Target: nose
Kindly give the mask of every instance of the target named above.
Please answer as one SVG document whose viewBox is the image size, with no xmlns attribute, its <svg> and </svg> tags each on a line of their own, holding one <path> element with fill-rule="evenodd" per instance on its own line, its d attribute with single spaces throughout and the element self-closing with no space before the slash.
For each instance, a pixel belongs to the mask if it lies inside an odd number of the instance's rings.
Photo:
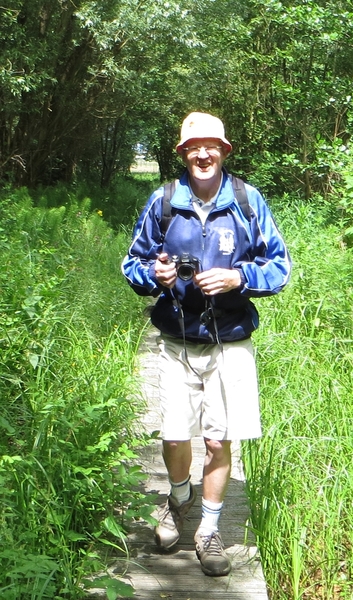
<svg viewBox="0 0 353 600">
<path fill-rule="evenodd" d="M 208 158 L 209 155 L 205 147 L 203 146 L 202 145 L 199 149 L 198 156 L 200 158 Z"/>
</svg>

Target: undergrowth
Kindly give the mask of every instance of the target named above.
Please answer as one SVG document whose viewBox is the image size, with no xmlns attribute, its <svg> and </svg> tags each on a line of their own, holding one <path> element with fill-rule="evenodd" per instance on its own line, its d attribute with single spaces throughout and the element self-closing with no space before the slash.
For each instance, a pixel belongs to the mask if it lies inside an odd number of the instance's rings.
<svg viewBox="0 0 353 600">
<path fill-rule="evenodd" d="M 2 508 L 0 520 L 0 595 L 4 600 L 81 599 L 90 585 L 105 586 L 109 598 L 130 597 L 134 591 L 119 578 L 125 573 L 127 557 L 126 534 L 131 520 L 144 519 L 151 523 L 152 500 L 140 491 L 144 476 L 137 460 L 140 446 L 149 442 L 138 422 L 144 406 L 134 359 L 145 324 L 144 300 L 134 295 L 121 276 L 120 264 L 130 242 L 132 224 L 148 195 L 160 182 L 142 179 L 136 182 L 119 180 L 110 194 L 83 184 L 70 188 L 4 191 L 0 201 L 0 247 L 2 266 L 0 273 L 0 378 L 1 426 L 0 492 Z M 338 207 L 317 199 L 306 203 L 296 198 L 285 197 L 270 203 L 293 258 L 293 279 L 281 295 L 257 301 L 262 323 L 254 336 L 260 382 L 263 438 L 242 444 L 254 530 L 272 600 L 350 600 L 353 583 L 352 548 L 352 429 L 353 411 L 351 396 L 353 364 L 352 341 L 353 272 L 352 251 L 347 245 L 347 213 L 340 222 Z M 113 579 L 107 574 L 110 559 L 122 567 Z"/>
<path fill-rule="evenodd" d="M 131 520 L 144 519 L 151 522 L 152 500 L 139 491 L 144 478 L 136 450 L 149 441 L 137 423 L 144 406 L 135 365 L 135 356 L 144 325 L 139 299 L 130 292 L 120 272 L 120 264 L 128 244 L 128 235 L 123 228 L 114 232 L 86 197 L 80 201 L 68 193 L 64 204 L 49 207 L 52 198 L 36 203 L 27 189 L 2 194 L 0 244 L 2 268 L 0 274 L 0 337 L 1 355 L 0 370 L 1 426 L 0 491 L 2 509 L 0 520 L 0 596 L 5 600 L 80 598 L 85 595 L 84 586 L 95 584 L 99 575 L 111 598 L 132 595 L 132 589 L 117 578 L 112 579 L 105 575 L 109 553 L 121 561 L 121 574 L 125 568 L 127 553 L 125 541 L 126 528 Z"/>
<path fill-rule="evenodd" d="M 252 513 L 252 522 L 259 546 L 266 579 L 272 599 L 315 600 L 351 600 L 353 581 L 352 545 L 353 444 L 351 432 L 353 420 L 352 386 L 353 362 L 352 344 L 353 290 L 353 271 L 352 250 L 343 244 L 341 223 L 328 203 L 292 201 L 286 206 L 283 199 L 274 208 L 293 259 L 293 274 L 290 284 L 280 296 L 265 299 L 258 304 L 262 318 L 260 329 L 254 336 L 258 363 L 264 436 L 260 440 L 244 443 L 243 449 Z"/>
</svg>

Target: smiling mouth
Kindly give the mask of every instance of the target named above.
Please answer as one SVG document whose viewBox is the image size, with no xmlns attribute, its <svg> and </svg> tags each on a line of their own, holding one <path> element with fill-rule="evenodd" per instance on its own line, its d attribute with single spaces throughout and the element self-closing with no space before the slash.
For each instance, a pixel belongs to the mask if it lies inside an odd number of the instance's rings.
<svg viewBox="0 0 353 600">
<path fill-rule="evenodd" d="M 198 162 L 197 167 L 203 170 L 204 170 L 210 167 L 211 165 L 212 164 L 208 162 L 202 163 Z"/>
</svg>

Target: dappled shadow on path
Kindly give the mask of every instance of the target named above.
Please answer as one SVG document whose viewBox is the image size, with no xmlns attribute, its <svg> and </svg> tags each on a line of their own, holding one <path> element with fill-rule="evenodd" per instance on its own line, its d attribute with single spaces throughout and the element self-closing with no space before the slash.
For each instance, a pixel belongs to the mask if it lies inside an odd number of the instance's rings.
<svg viewBox="0 0 353 600">
<path fill-rule="evenodd" d="M 164 597 L 173 600 L 203 600 L 207 597 L 213 600 L 266 600 L 267 597 L 263 583 L 261 567 L 258 560 L 257 551 L 249 524 L 249 512 L 244 481 L 232 478 L 229 485 L 220 522 L 220 530 L 227 552 L 231 559 L 233 568 L 229 576 L 213 578 L 203 574 L 196 556 L 194 542 L 194 534 L 199 524 L 201 516 L 202 483 L 201 478 L 202 465 L 200 459 L 203 455 L 203 444 L 196 441 L 196 454 L 192 472 L 197 498 L 184 523 L 184 528 L 180 541 L 171 552 L 164 552 L 157 547 L 154 540 L 153 527 L 143 522 L 136 523 L 131 526 L 129 536 L 130 560 L 127 573 L 127 579 L 136 589 L 136 598 L 143 600 L 159 600 Z M 154 442 L 154 448 L 150 447 L 141 452 L 141 462 L 150 476 L 141 491 L 155 496 L 157 506 L 166 503 L 169 485 L 158 442 Z"/>
</svg>

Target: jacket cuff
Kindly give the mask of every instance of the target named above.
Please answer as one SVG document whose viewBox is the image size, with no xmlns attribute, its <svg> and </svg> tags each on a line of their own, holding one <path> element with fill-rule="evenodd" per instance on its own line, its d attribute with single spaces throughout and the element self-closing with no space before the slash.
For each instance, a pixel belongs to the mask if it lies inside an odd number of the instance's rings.
<svg viewBox="0 0 353 600">
<path fill-rule="evenodd" d="M 244 288 L 246 281 L 245 275 L 244 274 L 241 268 L 240 268 L 233 269 L 237 271 L 238 271 L 240 276 L 241 282 L 240 286 L 237 289 L 240 291 Z"/>
<path fill-rule="evenodd" d="M 162 287 L 158 281 L 156 277 L 155 270 L 155 262 L 154 262 L 150 264 L 148 274 L 149 274 L 149 278 L 155 285 L 157 289 L 154 290 L 154 296 L 158 296 L 161 292 L 163 288 Z"/>
</svg>

